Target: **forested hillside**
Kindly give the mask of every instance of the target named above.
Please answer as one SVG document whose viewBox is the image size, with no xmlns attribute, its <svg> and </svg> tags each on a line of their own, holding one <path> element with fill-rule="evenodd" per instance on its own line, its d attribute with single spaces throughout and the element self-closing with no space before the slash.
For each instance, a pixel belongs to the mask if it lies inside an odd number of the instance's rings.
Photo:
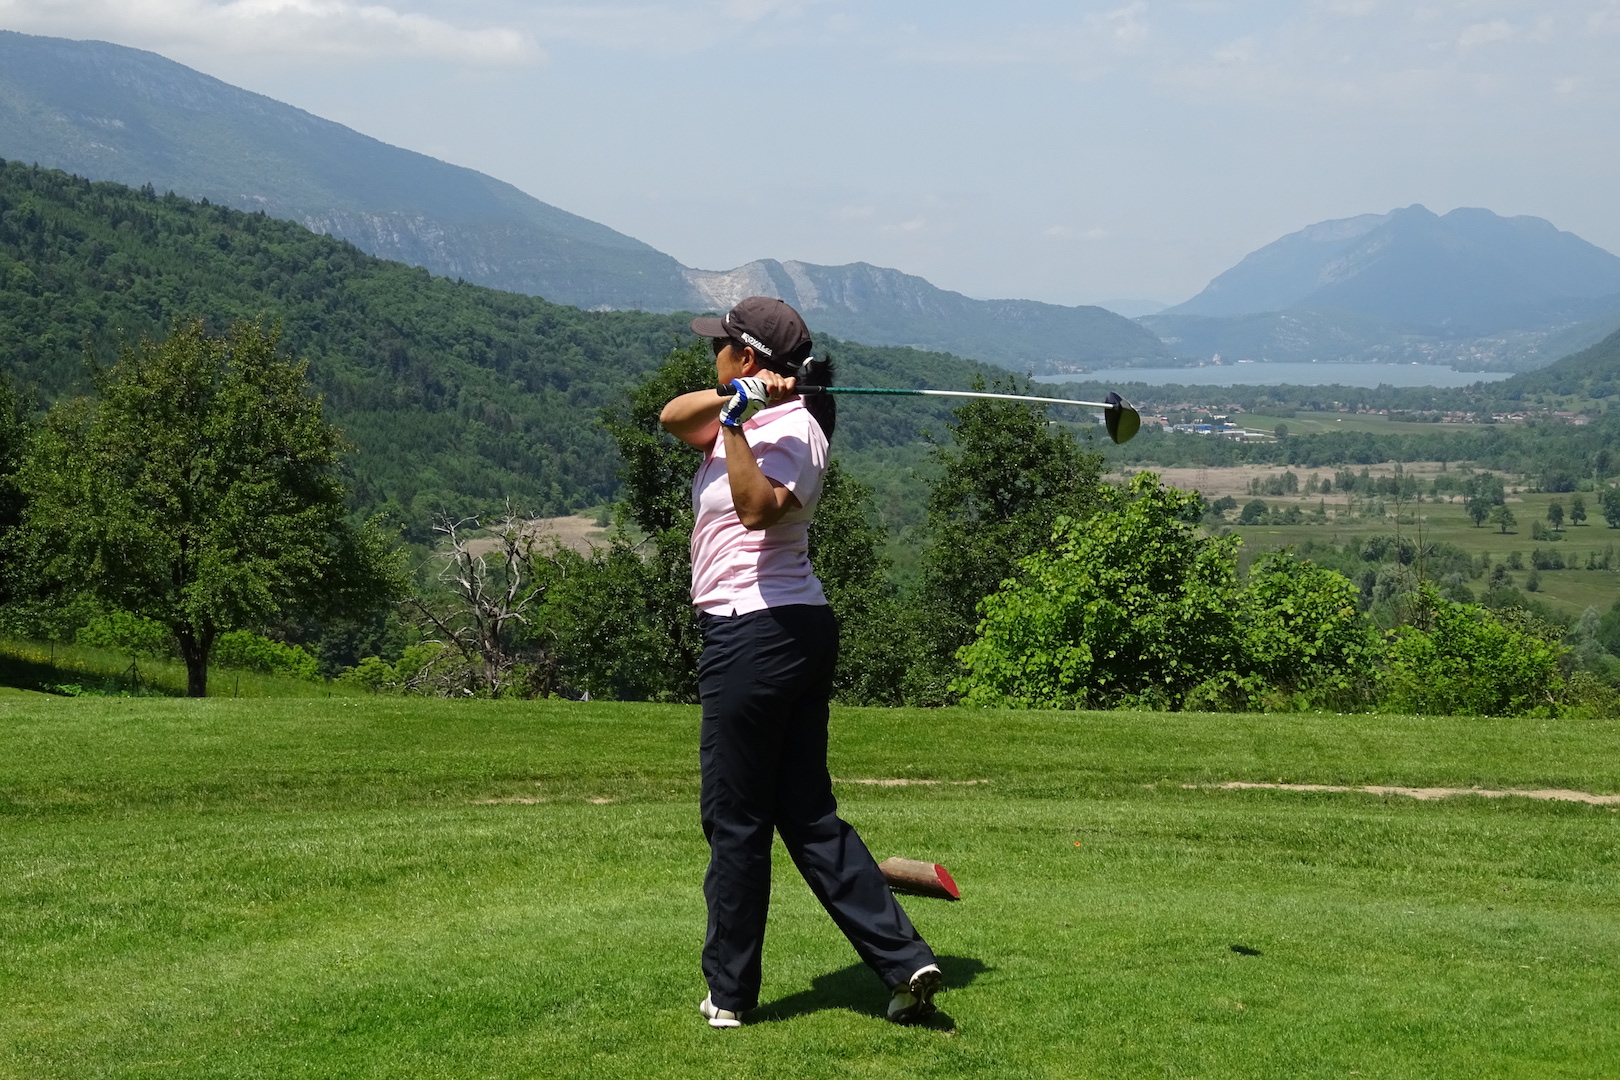
<svg viewBox="0 0 1620 1080">
<path fill-rule="evenodd" d="M 0 363 L 15 383 L 44 402 L 88 388 L 86 356 L 103 365 L 117 360 L 119 342 L 166 334 L 174 319 L 198 317 L 216 331 L 240 319 L 263 319 L 283 326 L 283 348 L 311 360 L 311 378 L 326 399 L 328 412 L 359 450 L 351 460 L 357 509 L 387 508 L 418 528 L 437 509 L 468 512 L 511 498 L 529 512 L 559 513 L 612 496 L 619 459 L 597 418 L 689 335 L 689 315 L 591 312 L 432 276 L 420 269 L 367 256 L 351 245 L 277 219 L 13 163 L 0 163 Z M 893 385 L 963 385 L 993 370 L 948 355 L 820 341 L 838 360 L 846 381 Z M 911 442 L 940 409 L 886 405 L 846 408 L 839 442 L 848 447 Z"/>
<path fill-rule="evenodd" d="M 97 179 L 144 184 L 287 219 L 351 240 L 368 253 L 430 268 L 431 272 L 587 307 L 671 309 L 689 305 L 690 290 L 677 260 L 631 237 L 543 202 L 493 177 L 377 140 L 289 105 L 216 79 L 156 54 L 106 42 L 69 40 L 0 31 L 0 154 Z"/>
<path fill-rule="evenodd" d="M 1525 397 L 1538 394 L 1575 395 L 1593 399 L 1611 398 L 1620 392 L 1620 332 L 1616 332 L 1591 347 L 1566 357 L 1539 371 L 1515 376 L 1493 388 L 1499 393 Z"/>
</svg>

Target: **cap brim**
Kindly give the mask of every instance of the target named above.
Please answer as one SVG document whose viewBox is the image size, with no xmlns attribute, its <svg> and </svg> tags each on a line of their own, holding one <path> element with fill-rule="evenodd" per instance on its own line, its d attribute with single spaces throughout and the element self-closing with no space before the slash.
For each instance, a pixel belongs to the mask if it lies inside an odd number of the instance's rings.
<svg viewBox="0 0 1620 1080">
<path fill-rule="evenodd" d="M 716 317 L 700 317 L 692 319 L 691 328 L 694 333 L 702 337 L 713 338 L 729 338 L 723 319 Z"/>
</svg>

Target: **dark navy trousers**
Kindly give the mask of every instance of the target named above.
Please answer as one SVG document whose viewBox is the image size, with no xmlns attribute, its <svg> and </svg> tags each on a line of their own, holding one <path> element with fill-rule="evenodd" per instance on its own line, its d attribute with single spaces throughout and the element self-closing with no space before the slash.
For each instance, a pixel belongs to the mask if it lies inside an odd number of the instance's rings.
<svg viewBox="0 0 1620 1080">
<path fill-rule="evenodd" d="M 729 617 L 701 614 L 704 646 L 700 662 L 702 822 L 712 852 L 704 884 L 709 916 L 702 966 L 715 1005 L 738 1013 L 758 1005 L 762 952 L 770 893 L 772 832 L 779 832 L 788 852 L 811 889 L 862 958 L 891 989 L 936 959 L 888 888 L 874 860 L 854 829 L 839 817 L 827 765 L 828 708 L 838 647 L 838 625 L 829 608 L 821 605 L 790 605 Z"/>
</svg>

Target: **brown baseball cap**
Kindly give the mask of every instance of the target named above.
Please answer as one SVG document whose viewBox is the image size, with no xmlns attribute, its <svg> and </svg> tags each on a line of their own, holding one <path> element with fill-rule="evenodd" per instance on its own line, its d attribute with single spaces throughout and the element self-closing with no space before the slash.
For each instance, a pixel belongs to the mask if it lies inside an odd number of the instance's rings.
<svg viewBox="0 0 1620 1080">
<path fill-rule="evenodd" d="M 700 336 L 719 339 L 728 338 L 741 345 L 753 347 L 761 366 L 785 374 L 793 374 L 810 354 L 813 348 L 811 336 L 802 318 L 794 308 L 780 299 L 756 296 L 743 299 L 723 317 L 700 317 L 692 320 L 691 329 Z"/>
</svg>

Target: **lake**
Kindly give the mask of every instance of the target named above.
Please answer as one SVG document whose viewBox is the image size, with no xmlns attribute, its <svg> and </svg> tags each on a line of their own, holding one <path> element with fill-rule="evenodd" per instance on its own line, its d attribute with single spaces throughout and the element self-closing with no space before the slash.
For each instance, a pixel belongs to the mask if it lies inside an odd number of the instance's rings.
<svg viewBox="0 0 1620 1080">
<path fill-rule="evenodd" d="M 1385 384 L 1400 387 L 1459 387 L 1482 381 L 1496 381 L 1508 378 L 1510 373 L 1459 371 L 1439 365 L 1330 362 L 1260 362 L 1192 367 L 1175 367 L 1102 369 L 1084 374 L 1035 376 L 1036 383 L 1093 382 L 1231 386 L 1236 385 L 1262 386 L 1275 385 L 1339 385 L 1370 388 Z"/>
</svg>

